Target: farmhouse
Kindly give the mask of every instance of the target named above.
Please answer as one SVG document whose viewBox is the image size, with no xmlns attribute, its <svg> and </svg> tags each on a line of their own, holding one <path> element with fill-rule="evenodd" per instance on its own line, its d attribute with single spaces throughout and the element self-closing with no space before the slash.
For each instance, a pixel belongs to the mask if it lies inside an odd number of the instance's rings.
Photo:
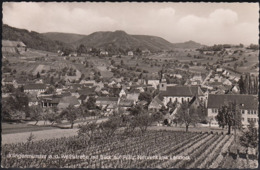
<svg viewBox="0 0 260 170">
<path fill-rule="evenodd" d="M 118 104 L 120 108 L 124 109 L 125 110 L 126 110 L 134 106 L 134 101 L 133 100 L 125 99 L 121 98 L 119 101 L 119 104 Z"/>
<path fill-rule="evenodd" d="M 103 50 L 101 50 L 100 53 L 100 55 L 108 55 L 108 52 Z"/>
<path fill-rule="evenodd" d="M 44 92 L 46 89 L 46 85 L 44 84 L 26 84 L 24 87 L 24 92 L 27 93 L 37 92 L 38 93 Z"/>
<path fill-rule="evenodd" d="M 160 95 L 162 96 L 164 105 L 165 107 L 169 101 L 175 102 L 176 101 L 180 103 L 182 103 L 185 101 L 190 102 L 194 96 L 196 96 L 201 100 L 205 100 L 205 97 L 203 92 L 199 86 L 167 86 L 167 84 L 165 83 L 161 83 L 160 86 Z"/>
<path fill-rule="evenodd" d="M 13 85 L 16 89 L 18 86 L 18 85 L 15 79 L 11 77 L 6 77 L 8 78 L 4 78 L 2 82 L 2 85 L 8 85 L 6 84 Z"/>
<path fill-rule="evenodd" d="M 98 97 L 96 100 L 96 105 L 102 107 L 100 108 L 107 110 L 105 111 L 110 111 L 117 106 L 118 102 L 118 99 L 120 98 L 116 97 Z"/>
<path fill-rule="evenodd" d="M 128 54 L 128 56 L 133 56 L 134 55 L 133 51 L 129 51 Z"/>
<path fill-rule="evenodd" d="M 44 107 L 53 107 L 58 105 L 61 99 L 61 96 L 51 96 L 49 97 L 42 97 L 41 100 L 41 106 Z"/>
<path fill-rule="evenodd" d="M 128 93 L 126 97 L 128 99 L 132 100 L 136 103 L 138 100 L 140 93 L 132 92 L 134 93 Z"/>
<path fill-rule="evenodd" d="M 221 94 L 219 95 L 209 94 L 208 101 L 208 110 L 207 108 L 208 113 L 208 117 L 212 120 L 211 124 L 215 125 L 219 125 L 218 124 L 215 118 L 216 117 L 218 113 L 218 109 L 222 106 L 223 106 L 225 101 L 236 102 L 239 106 L 240 110 L 242 114 L 242 123 L 245 127 L 246 126 L 248 125 L 250 121 L 252 121 L 256 122 L 257 127 L 258 125 L 258 101 L 257 96 L 253 95 L 232 94 Z"/>
</svg>

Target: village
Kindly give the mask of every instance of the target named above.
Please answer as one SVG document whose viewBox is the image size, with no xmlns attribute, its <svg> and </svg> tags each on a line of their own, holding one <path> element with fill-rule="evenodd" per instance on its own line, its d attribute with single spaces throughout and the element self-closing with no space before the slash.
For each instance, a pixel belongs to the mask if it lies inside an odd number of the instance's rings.
<svg viewBox="0 0 260 170">
<path fill-rule="evenodd" d="M 172 125 L 175 120 L 175 116 L 180 106 L 184 101 L 197 107 L 202 107 L 201 119 L 196 123 L 204 123 L 209 125 L 218 126 L 216 119 L 219 107 L 223 105 L 225 100 L 230 101 L 236 101 L 240 108 L 242 115 L 242 123 L 244 127 L 248 126 L 250 121 L 258 122 L 257 96 L 258 92 L 258 77 L 253 74 L 240 74 L 236 71 L 229 68 L 218 66 L 216 67 L 208 65 L 204 68 L 210 67 L 211 69 L 203 73 L 196 73 L 191 74 L 181 70 L 177 70 L 178 75 L 172 70 L 179 67 L 174 62 L 171 68 L 170 64 L 162 61 L 157 62 L 158 66 L 158 72 L 149 73 L 148 71 L 130 67 L 128 68 L 124 61 L 116 55 L 109 58 L 108 53 L 101 50 L 99 55 L 99 59 L 91 63 L 91 59 L 80 60 L 75 52 L 63 57 L 63 52 L 60 51 L 41 62 L 26 74 L 23 70 L 19 73 L 24 75 L 17 78 L 15 69 L 7 69 L 3 63 L 3 69 L 7 70 L 3 75 L 2 84 L 3 94 L 2 92 L 3 103 L 8 102 L 9 97 L 15 95 L 16 91 L 20 91 L 24 96 L 28 102 L 28 106 L 22 106 L 28 108 L 41 107 L 43 112 L 55 108 L 57 114 L 71 106 L 78 108 L 85 106 L 89 106 L 85 110 L 86 114 L 104 117 L 112 115 L 116 112 L 123 114 L 130 114 L 130 109 L 139 105 L 146 109 L 151 114 L 165 109 L 164 117 L 157 125 Z M 23 57 L 18 57 L 21 61 L 21 58 L 28 58 L 26 54 L 33 50 L 29 50 L 25 51 L 26 46 L 21 42 L 9 41 L 2 40 L 3 44 L 2 52 L 8 56 L 16 54 L 19 50 Z M 19 111 L 17 114 L 14 110 L 12 115 L 4 115 L 3 118 L 22 120 L 45 119 L 40 116 L 35 118 L 35 115 Z M 55 54 L 59 62 L 59 69 L 63 71 L 57 75 L 55 65 L 46 66 L 47 60 L 51 60 L 55 62 Z M 147 63 L 146 59 L 158 54 L 151 54 L 149 50 L 144 50 L 141 54 L 141 58 Z M 249 81 L 248 86 L 251 90 L 246 93 L 241 91 L 242 80 Z M 134 51 L 128 51 L 124 58 L 135 58 Z M 93 64 L 96 69 L 91 69 L 90 73 L 81 71 L 89 67 L 93 68 Z M 10 63 L 4 54 L 4 62 Z M 87 67 L 80 70 L 80 64 Z M 106 62 L 106 58 L 110 59 L 110 63 Z M 137 71 L 129 75 L 131 70 Z M 149 66 L 153 60 L 149 59 Z M 17 57 L 11 57 L 9 59 L 15 58 L 16 63 Z M 32 58 L 37 61 L 39 57 Z M 188 65 L 192 68 L 194 63 Z M 124 69 L 128 71 L 124 75 Z M 185 62 L 181 68 L 185 67 Z"/>
<path fill-rule="evenodd" d="M 233 3 L 147 2 L 97 2 L 35 2 L 3 2 L 2 42 L 1 97 L 1 168 L 54 168 L 121 169 L 254 169 L 259 167 L 259 31 L 259 3 Z"/>
</svg>

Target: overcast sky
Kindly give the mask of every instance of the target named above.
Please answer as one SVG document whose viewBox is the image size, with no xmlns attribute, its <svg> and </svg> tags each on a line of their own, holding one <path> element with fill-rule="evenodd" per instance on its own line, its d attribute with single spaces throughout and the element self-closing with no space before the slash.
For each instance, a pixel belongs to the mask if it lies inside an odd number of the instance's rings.
<svg viewBox="0 0 260 170">
<path fill-rule="evenodd" d="M 152 35 L 159 36 L 171 42 L 182 42 L 192 40 L 208 45 L 223 43 L 230 43 L 235 44 L 242 43 L 246 45 L 252 43 L 258 43 L 258 28 L 259 8 L 257 3 L 126 3 L 69 3 L 41 3 L 35 2 L 31 3 L 25 2 L 5 2 L 3 5 L 3 23 L 15 27 L 36 31 L 41 33 L 46 32 L 62 32 L 83 34 L 87 35 L 97 31 L 108 31 L 123 30 L 130 34 Z"/>
</svg>

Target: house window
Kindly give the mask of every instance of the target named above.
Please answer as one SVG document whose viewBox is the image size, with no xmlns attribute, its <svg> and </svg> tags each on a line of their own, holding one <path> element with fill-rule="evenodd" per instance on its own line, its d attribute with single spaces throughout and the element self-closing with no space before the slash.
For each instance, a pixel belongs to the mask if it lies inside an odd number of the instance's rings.
<svg viewBox="0 0 260 170">
<path fill-rule="evenodd" d="M 214 113 L 218 113 L 218 109 L 212 109 L 213 114 Z"/>
<path fill-rule="evenodd" d="M 254 110 L 254 114 L 256 114 L 256 110 Z"/>
<path fill-rule="evenodd" d="M 246 113 L 243 111 L 245 110 L 240 111 L 242 112 L 242 114 Z"/>
<path fill-rule="evenodd" d="M 252 119 L 248 118 L 248 122 L 252 121 L 250 120 Z"/>
</svg>

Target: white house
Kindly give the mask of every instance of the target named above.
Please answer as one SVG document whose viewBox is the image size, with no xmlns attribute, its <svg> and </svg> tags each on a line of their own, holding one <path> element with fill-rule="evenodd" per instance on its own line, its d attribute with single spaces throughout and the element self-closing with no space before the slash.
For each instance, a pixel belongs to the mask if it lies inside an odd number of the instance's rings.
<svg viewBox="0 0 260 170">
<path fill-rule="evenodd" d="M 211 124 L 216 125 L 218 125 L 218 122 L 217 122 L 215 117 L 218 115 L 218 109 L 222 106 L 223 106 L 225 101 L 232 102 L 236 102 L 239 106 L 240 110 L 242 114 L 242 122 L 243 126 L 248 126 L 250 121 L 254 121 L 256 124 L 257 127 L 258 125 L 258 101 L 257 96 L 253 95 L 233 94 L 209 94 L 208 101 L 207 109 L 208 113 L 208 117 L 211 119 Z"/>
<path fill-rule="evenodd" d="M 223 81 L 224 86 L 225 85 L 231 86 L 232 84 L 232 82 L 230 80 L 226 79 Z"/>
<path fill-rule="evenodd" d="M 133 56 L 134 55 L 133 51 L 129 51 L 128 54 L 128 56 Z"/>
<path fill-rule="evenodd" d="M 148 80 L 148 84 L 147 82 L 148 85 L 152 85 L 152 88 L 153 86 L 156 90 L 157 88 L 160 83 L 160 81 L 158 80 Z"/>
<path fill-rule="evenodd" d="M 108 55 L 108 52 L 106 51 L 102 51 L 104 50 L 100 51 L 100 55 Z"/>
</svg>

